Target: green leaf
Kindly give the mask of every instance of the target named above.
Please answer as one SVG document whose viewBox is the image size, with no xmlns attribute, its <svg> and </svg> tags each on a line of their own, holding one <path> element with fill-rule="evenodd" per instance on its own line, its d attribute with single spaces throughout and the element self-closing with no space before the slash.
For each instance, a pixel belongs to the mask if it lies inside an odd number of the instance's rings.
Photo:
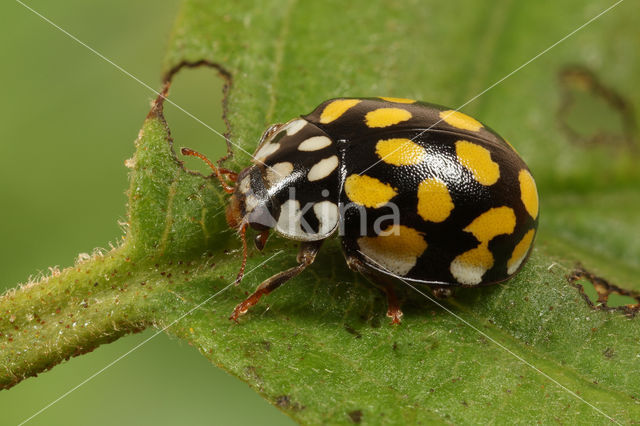
<svg viewBox="0 0 640 426">
<path fill-rule="evenodd" d="M 616 309 L 597 303 L 598 291 L 613 292 L 613 286 L 640 291 L 639 186 L 636 116 L 630 105 L 638 105 L 638 55 L 633 43 L 637 14 L 632 5 L 623 3 L 466 106 L 463 110 L 490 124 L 515 146 L 532 169 L 541 193 L 541 224 L 536 249 L 522 272 L 511 281 L 483 289 L 462 289 L 440 306 L 408 287 L 405 293 L 404 322 L 396 328 L 387 324 L 383 295 L 346 267 L 336 239 L 325 245 L 314 266 L 265 299 L 236 324 L 227 319 L 234 306 L 261 281 L 295 263 L 296 243 L 273 237 L 262 254 L 251 249 L 245 278 L 240 288 L 229 287 L 240 265 L 240 243 L 224 222 L 225 197 L 213 180 L 186 170 L 176 153 L 158 101 L 143 125 L 130 166 L 129 227 L 122 246 L 103 256 L 96 255 L 56 275 L 7 294 L 0 301 L 1 381 L 5 387 L 127 332 L 153 325 L 190 342 L 214 363 L 237 376 L 294 419 L 304 423 L 458 423 L 609 422 L 607 415 L 625 424 L 640 418 L 640 379 L 638 375 L 640 325 L 633 308 Z M 227 166 L 238 170 L 249 165 L 249 157 L 265 127 L 310 111 L 324 99 L 340 96 L 391 96 L 412 98 L 458 107 L 609 6 L 609 2 L 502 2 L 487 4 L 411 1 L 372 6 L 370 2 L 260 2 L 241 4 L 186 0 L 178 18 L 165 61 L 166 73 L 185 62 L 214 64 L 231 81 L 225 105 L 230 138 L 237 146 Z M 604 124 L 592 118 L 592 110 L 612 118 Z"/>
</svg>

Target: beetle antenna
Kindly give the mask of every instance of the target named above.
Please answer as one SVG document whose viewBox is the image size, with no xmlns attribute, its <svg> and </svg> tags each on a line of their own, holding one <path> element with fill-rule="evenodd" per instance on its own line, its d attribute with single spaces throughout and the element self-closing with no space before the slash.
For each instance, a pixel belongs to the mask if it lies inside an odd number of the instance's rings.
<svg viewBox="0 0 640 426">
<path fill-rule="evenodd" d="M 182 148 L 181 153 L 186 156 L 194 156 L 199 158 L 205 162 L 214 172 L 224 191 L 228 193 L 234 193 L 235 187 L 230 185 L 223 177 L 224 176 L 231 182 L 236 182 L 238 175 L 236 172 L 223 168 L 216 167 L 206 156 L 196 151 L 192 150 L 188 148 Z"/>
<path fill-rule="evenodd" d="M 235 286 L 239 285 L 243 278 L 245 270 L 247 259 L 248 248 L 246 238 L 246 231 L 249 223 L 244 222 L 239 230 L 243 245 L 243 258 L 240 270 L 238 274 L 234 283 Z"/>
</svg>

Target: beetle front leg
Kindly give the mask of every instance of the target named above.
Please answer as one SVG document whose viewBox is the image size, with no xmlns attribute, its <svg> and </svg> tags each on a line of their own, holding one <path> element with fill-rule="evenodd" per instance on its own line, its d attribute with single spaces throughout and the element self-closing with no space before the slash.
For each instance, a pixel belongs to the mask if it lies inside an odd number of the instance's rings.
<svg viewBox="0 0 640 426">
<path fill-rule="evenodd" d="M 301 243 L 297 259 L 298 265 L 274 275 L 260 284 L 252 294 L 242 302 L 236 306 L 229 319 L 237 321 L 240 316 L 245 314 L 250 308 L 258 303 L 261 297 L 268 294 L 289 280 L 296 276 L 313 263 L 322 243 L 322 240 L 318 241 L 306 242 Z"/>
</svg>

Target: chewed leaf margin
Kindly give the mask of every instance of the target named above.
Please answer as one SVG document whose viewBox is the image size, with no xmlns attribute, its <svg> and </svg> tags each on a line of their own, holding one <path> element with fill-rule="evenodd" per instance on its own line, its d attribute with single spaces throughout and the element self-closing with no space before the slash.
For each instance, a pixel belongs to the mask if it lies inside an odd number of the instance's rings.
<svg viewBox="0 0 640 426">
<path fill-rule="evenodd" d="M 619 311 L 623 312 L 630 317 L 634 317 L 640 310 L 640 293 L 631 290 L 627 290 L 617 286 L 587 270 L 579 266 L 566 277 L 571 285 L 577 288 L 584 299 L 590 307 L 596 310 Z M 630 303 L 617 306 L 609 306 L 609 297 L 612 295 L 625 296 L 636 301 L 636 303 Z M 596 293 L 597 298 L 594 302 L 593 294 L 591 297 L 586 287 L 588 282 Z"/>
</svg>

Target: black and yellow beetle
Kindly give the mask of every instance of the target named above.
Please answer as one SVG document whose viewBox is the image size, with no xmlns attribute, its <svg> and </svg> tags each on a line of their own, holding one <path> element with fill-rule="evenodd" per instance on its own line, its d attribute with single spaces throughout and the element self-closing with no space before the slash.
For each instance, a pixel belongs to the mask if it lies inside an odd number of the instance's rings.
<svg viewBox="0 0 640 426">
<path fill-rule="evenodd" d="M 435 105 L 406 99 L 384 98 L 343 98 L 326 101 L 308 115 L 269 128 L 262 137 L 251 166 L 237 173 L 211 165 L 226 191 L 232 194 L 226 214 L 228 224 L 239 231 L 243 241 L 244 259 L 237 281 L 241 280 L 246 260 L 246 231 L 248 226 L 258 231 L 256 246 L 262 250 L 270 230 L 290 239 L 301 241 L 297 266 L 279 273 L 260 284 L 254 293 L 236 307 L 230 318 L 236 320 L 261 298 L 301 272 L 313 262 L 323 240 L 339 231 L 347 264 L 386 292 L 389 305 L 387 315 L 397 324 L 402 315 L 392 287 L 398 280 L 430 286 L 438 297 L 449 296 L 451 287 L 488 285 L 508 279 L 522 267 L 531 250 L 538 222 L 538 197 L 535 182 L 526 165 L 510 144 L 480 122 L 460 112 Z M 182 154 L 204 156 L 184 148 Z"/>
</svg>

